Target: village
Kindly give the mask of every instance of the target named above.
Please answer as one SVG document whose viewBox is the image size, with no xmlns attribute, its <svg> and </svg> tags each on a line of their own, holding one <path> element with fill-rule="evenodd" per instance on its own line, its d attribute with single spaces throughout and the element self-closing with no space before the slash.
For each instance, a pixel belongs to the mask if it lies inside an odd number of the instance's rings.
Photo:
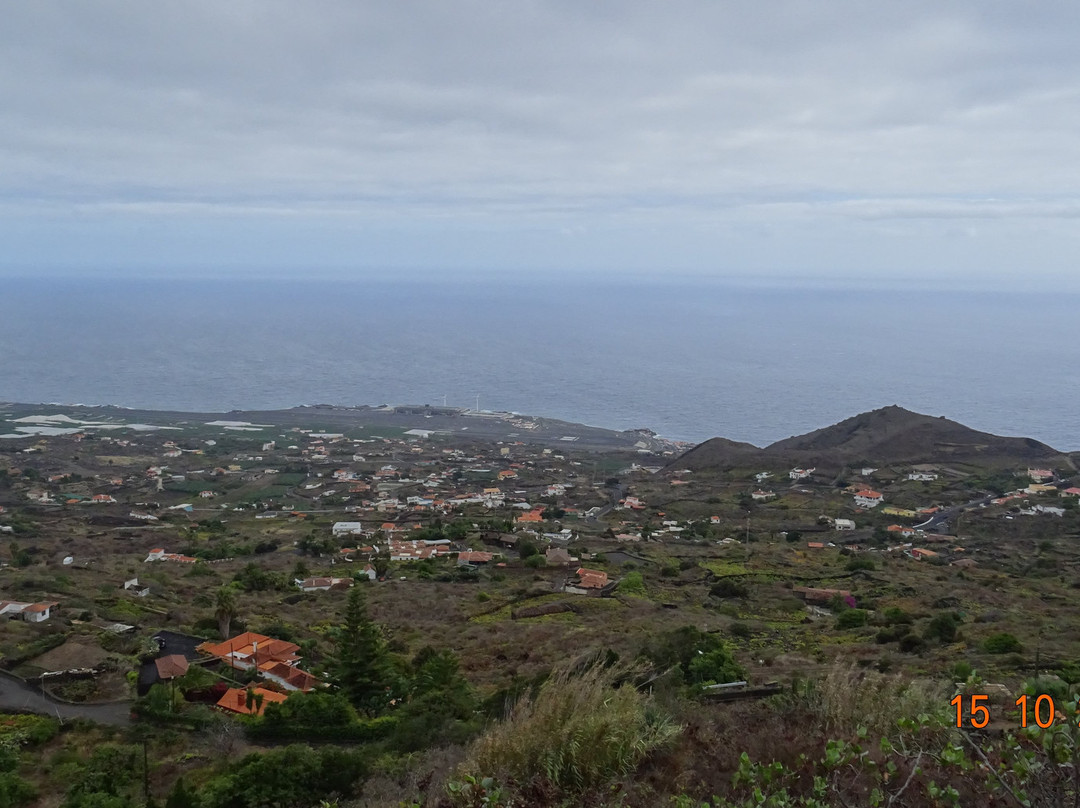
<svg viewBox="0 0 1080 808">
<path fill-rule="evenodd" d="M 207 707 L 229 720 L 262 720 L 296 694 L 337 693 L 335 647 L 352 591 L 359 590 L 389 649 L 405 660 L 432 646 L 454 654 L 471 688 L 493 697 L 558 665 L 568 648 L 601 650 L 629 659 L 648 652 L 650 639 L 687 630 L 722 639 L 749 684 L 771 688 L 845 664 L 878 671 L 933 670 L 950 677 L 967 665 L 1006 683 L 1029 675 L 1036 654 L 1042 667 L 1073 664 L 1080 636 L 1051 627 L 1077 625 L 1070 589 L 1080 580 L 1071 546 L 1080 532 L 1075 469 L 1017 463 L 1009 468 L 945 462 L 795 466 L 779 461 L 705 469 L 681 466 L 681 447 L 660 443 L 609 450 L 494 437 L 478 439 L 420 429 L 361 428 L 349 430 L 218 421 L 155 429 L 79 429 L 0 440 L 0 527 L 7 544 L 0 558 L 0 699 L 8 707 L 44 700 L 49 710 L 99 710 L 105 722 L 128 721 L 115 708 L 128 706 L 136 716 L 193 715 Z M 1035 648 L 1026 625 L 1034 614 L 1040 627 Z M 1038 595 L 1022 584 L 1037 579 Z"/>
</svg>

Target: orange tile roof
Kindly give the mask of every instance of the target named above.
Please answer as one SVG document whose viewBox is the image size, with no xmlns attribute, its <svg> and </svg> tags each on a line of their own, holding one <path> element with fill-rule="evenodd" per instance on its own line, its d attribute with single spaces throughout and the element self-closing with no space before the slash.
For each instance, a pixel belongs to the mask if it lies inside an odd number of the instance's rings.
<svg viewBox="0 0 1080 808">
<path fill-rule="evenodd" d="M 256 708 L 253 706 L 250 710 L 247 706 L 247 691 L 239 688 L 230 688 L 217 703 L 218 707 L 229 711 L 246 715 L 262 713 L 267 704 L 284 702 L 288 696 L 263 688 L 257 687 L 253 689 L 255 695 L 262 696 L 263 701 L 260 707 Z"/>
</svg>

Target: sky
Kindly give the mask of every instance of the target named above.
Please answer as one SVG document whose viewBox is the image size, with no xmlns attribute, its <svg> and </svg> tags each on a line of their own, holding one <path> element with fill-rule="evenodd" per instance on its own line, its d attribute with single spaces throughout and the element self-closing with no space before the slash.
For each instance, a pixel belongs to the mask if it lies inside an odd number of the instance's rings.
<svg viewBox="0 0 1080 808">
<path fill-rule="evenodd" d="M 374 275 L 579 275 L 660 278 L 676 275 L 770 282 L 953 284 L 960 287 L 1080 290 L 1073 261 L 1080 244 L 1080 5 L 1060 2 L 752 2 L 563 0 L 401 2 L 221 0 L 7 3 L 0 38 L 0 276 L 355 277 Z"/>
</svg>

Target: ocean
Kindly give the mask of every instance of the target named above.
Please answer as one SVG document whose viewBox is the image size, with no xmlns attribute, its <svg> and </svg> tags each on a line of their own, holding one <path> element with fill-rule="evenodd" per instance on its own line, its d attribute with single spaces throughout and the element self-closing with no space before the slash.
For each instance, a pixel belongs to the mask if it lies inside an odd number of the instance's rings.
<svg viewBox="0 0 1080 808">
<path fill-rule="evenodd" d="M 654 282 L 558 278 L 528 281 L 399 279 L 391 275 L 366 281 L 144 280 L 0 279 L 0 400 L 118 405 L 136 408 L 217 411 L 290 407 L 299 404 L 450 404 L 534 414 L 618 429 L 647 427 L 668 438 L 695 441 L 721 436 L 762 445 L 889 404 L 948 417 L 983 431 L 1036 438 L 1062 450 L 1080 450 L 1080 295 L 833 288 L 759 288 L 704 281 Z"/>
</svg>

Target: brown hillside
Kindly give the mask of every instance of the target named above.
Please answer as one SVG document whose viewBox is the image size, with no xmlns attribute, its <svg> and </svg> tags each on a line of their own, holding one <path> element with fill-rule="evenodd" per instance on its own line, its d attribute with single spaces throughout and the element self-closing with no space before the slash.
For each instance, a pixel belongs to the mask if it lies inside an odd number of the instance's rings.
<svg viewBox="0 0 1080 808">
<path fill-rule="evenodd" d="M 852 463 L 883 464 L 955 461 L 997 466 L 1019 466 L 1035 462 L 1060 468 L 1076 468 L 1071 457 L 1033 439 L 998 436 L 975 430 L 950 420 L 912 412 L 898 406 L 890 406 L 854 416 L 831 426 L 774 443 L 762 450 L 745 449 L 738 451 L 730 447 L 750 447 L 729 441 L 714 445 L 715 438 L 698 446 L 673 465 L 694 468 L 719 468 L 749 461 L 774 464 L 781 461 L 809 465 L 837 466 Z"/>
</svg>

